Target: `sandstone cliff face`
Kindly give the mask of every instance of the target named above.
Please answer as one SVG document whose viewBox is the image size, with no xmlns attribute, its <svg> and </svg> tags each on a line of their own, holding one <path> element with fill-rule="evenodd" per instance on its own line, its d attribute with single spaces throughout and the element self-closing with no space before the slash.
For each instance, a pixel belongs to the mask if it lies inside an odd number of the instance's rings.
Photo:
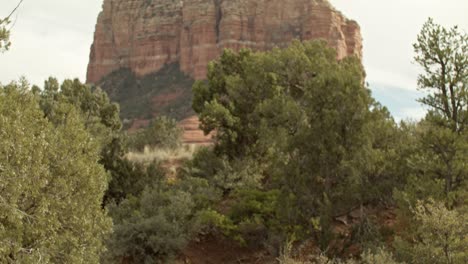
<svg viewBox="0 0 468 264">
<path fill-rule="evenodd" d="M 136 76 L 142 76 L 158 71 L 166 65 L 176 62 L 182 71 L 195 79 L 203 79 L 206 75 L 206 67 L 209 61 L 217 58 L 225 47 L 236 50 L 245 47 L 257 50 L 268 50 L 275 46 L 284 47 L 293 39 L 307 40 L 323 38 L 337 50 L 338 59 L 350 55 L 356 55 L 360 57 L 362 52 L 362 44 L 359 26 L 356 22 L 347 19 L 330 5 L 327 0 L 104 0 L 103 9 L 98 18 L 87 74 L 87 83 L 98 83 L 108 74 L 122 68 L 130 69 Z"/>
</svg>

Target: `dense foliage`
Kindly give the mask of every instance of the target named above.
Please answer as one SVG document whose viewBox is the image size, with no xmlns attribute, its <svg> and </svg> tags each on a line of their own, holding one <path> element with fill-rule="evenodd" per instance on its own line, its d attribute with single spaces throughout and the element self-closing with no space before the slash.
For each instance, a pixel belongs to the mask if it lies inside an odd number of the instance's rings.
<svg viewBox="0 0 468 264">
<path fill-rule="evenodd" d="M 220 164 L 229 163 L 210 171 L 214 175 L 207 177 L 227 179 L 231 178 L 236 182 L 258 182 L 249 186 L 251 194 L 258 192 L 278 192 L 273 210 L 274 218 L 285 234 L 317 235 L 321 240 L 326 238 L 332 218 L 341 214 L 354 207 L 377 200 L 391 197 L 392 188 L 398 179 L 386 159 L 395 156 L 395 152 L 400 150 L 396 144 L 398 140 L 397 127 L 386 110 L 374 102 L 364 84 L 364 73 L 359 61 L 351 57 L 337 62 L 334 50 L 327 48 L 325 43 L 316 41 L 307 43 L 294 42 L 289 48 L 282 50 L 277 49 L 267 53 L 254 53 L 248 50 L 242 50 L 237 54 L 226 50 L 218 62 L 212 63 L 209 68 L 208 82 L 199 82 L 194 87 L 194 109 L 199 113 L 203 128 L 206 133 L 216 130 L 218 140 L 213 153 L 224 158 Z M 240 192 L 233 192 L 234 196 L 245 194 L 245 185 L 239 185 Z M 265 215 L 261 217 L 271 221 L 271 215 Z M 238 169 L 226 171 L 225 167 L 234 167 Z M 236 185 L 230 184 L 229 190 L 234 190 Z M 241 159 L 242 166 L 236 166 Z"/>
<path fill-rule="evenodd" d="M 181 141 L 182 131 L 177 125 L 176 120 L 163 116 L 154 119 L 147 127 L 140 130 L 130 136 L 129 143 L 129 148 L 132 150 L 143 151 L 146 147 L 151 149 L 158 148 L 174 149 L 181 146 Z"/>
<path fill-rule="evenodd" d="M 182 183 L 170 184 L 165 181 L 163 174 L 158 177 L 154 177 L 149 185 L 137 196 L 130 195 L 118 205 L 114 203 L 109 206 L 110 213 L 114 221 L 114 232 L 108 242 L 109 251 L 104 258 L 105 263 L 115 263 L 122 259 L 126 259 L 134 263 L 166 263 L 175 257 L 178 253 L 202 227 L 202 221 L 199 215 L 202 211 L 202 205 L 206 204 L 205 197 L 214 197 L 206 181 L 201 181 L 197 179 L 186 179 Z"/>
<path fill-rule="evenodd" d="M 61 115 L 55 115 L 54 122 L 43 115 L 38 97 L 28 90 L 28 84 L 24 81 L 20 83 L 14 83 L 0 88 L 0 242 L 0 263 L 98 263 L 99 257 L 103 249 L 103 238 L 110 231 L 111 223 L 109 218 L 101 207 L 102 197 L 107 185 L 107 176 L 103 166 L 98 163 L 100 156 L 100 145 L 86 129 L 80 112 L 71 105 L 63 104 L 55 108 Z"/>
</svg>

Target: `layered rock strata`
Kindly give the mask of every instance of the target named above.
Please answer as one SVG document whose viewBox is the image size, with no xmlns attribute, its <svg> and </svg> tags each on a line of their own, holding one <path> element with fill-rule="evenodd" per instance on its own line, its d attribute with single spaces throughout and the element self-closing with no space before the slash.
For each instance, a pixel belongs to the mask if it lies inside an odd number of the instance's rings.
<svg viewBox="0 0 468 264">
<path fill-rule="evenodd" d="M 166 65 L 177 63 L 182 71 L 195 79 L 205 79 L 208 62 L 217 58 L 224 48 L 239 49 L 244 47 L 262 51 L 270 49 L 275 46 L 284 47 L 293 39 L 305 40 L 318 39 L 325 39 L 330 46 L 336 49 L 338 59 L 351 55 L 362 56 L 362 44 L 359 26 L 356 22 L 349 20 L 331 6 L 327 0 L 104 0 L 103 9 L 98 18 L 87 74 L 87 83 L 98 83 L 107 75 L 122 68 L 129 69 L 137 76 L 143 76 L 158 71 Z"/>
</svg>

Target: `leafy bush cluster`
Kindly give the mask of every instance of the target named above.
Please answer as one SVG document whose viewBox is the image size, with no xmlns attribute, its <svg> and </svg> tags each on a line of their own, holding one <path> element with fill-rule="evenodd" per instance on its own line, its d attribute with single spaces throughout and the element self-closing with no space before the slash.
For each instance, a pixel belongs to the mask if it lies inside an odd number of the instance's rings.
<svg viewBox="0 0 468 264">
<path fill-rule="evenodd" d="M 335 218 L 357 208 L 380 204 L 397 205 L 399 226 L 409 232 L 398 237 L 394 246 L 399 260 L 411 263 L 463 263 L 467 261 L 466 235 L 466 184 L 468 157 L 467 116 L 468 37 L 455 28 L 447 30 L 429 20 L 424 26 L 415 45 L 416 60 L 426 72 L 419 77 L 419 87 L 431 91 L 420 101 L 430 107 L 427 116 L 418 123 L 404 122 L 396 124 L 386 109 L 374 101 L 364 85 L 364 73 L 359 61 L 352 58 L 336 61 L 334 52 L 321 42 L 294 43 L 287 49 L 261 53 L 242 50 L 238 53 L 226 50 L 219 60 L 209 64 L 208 81 L 195 83 L 193 107 L 200 117 L 205 133 L 216 131 L 217 139 L 214 149 L 199 151 L 185 169 L 190 175 L 208 180 L 213 186 L 222 191 L 225 199 L 232 201 L 217 219 L 221 230 L 245 244 L 278 245 L 292 236 L 299 239 L 313 237 L 318 241 L 322 250 L 332 256 L 341 253 L 329 245 L 339 237 L 332 231 Z M 364 215 L 350 238 L 352 242 L 373 247 L 384 244 L 382 231 L 371 218 Z M 445 228 L 439 227 L 443 222 L 448 224 Z"/>
<path fill-rule="evenodd" d="M 132 150 L 143 151 L 145 147 L 152 148 L 157 148 L 174 149 L 181 146 L 181 140 L 182 130 L 177 126 L 177 122 L 173 119 L 164 116 L 154 119 L 149 125 L 149 126 L 139 131 L 134 134 L 130 135 L 129 140 L 129 148 Z"/>
<path fill-rule="evenodd" d="M 102 149 L 108 140 L 99 136 L 102 131 L 108 131 L 118 124 L 113 124 L 113 120 L 112 109 L 117 109 L 107 101 L 105 95 L 98 92 L 91 92 L 88 86 L 85 90 L 78 82 L 66 81 L 59 92 L 55 81 L 51 79 L 43 92 L 32 92 L 25 80 L 0 87 L 0 242 L 0 263 L 98 263 L 99 257 L 104 249 L 104 240 L 111 230 L 111 220 L 101 206 L 108 179 L 104 166 L 100 162 Z M 77 104 L 83 94 L 89 96 L 90 105 Z M 52 90 L 47 89 L 48 84 L 52 84 Z"/>
<path fill-rule="evenodd" d="M 195 178 L 186 178 L 180 181 L 171 183 L 166 180 L 165 176 L 159 167 L 153 163 L 146 171 L 147 177 L 132 183 L 128 186 L 143 187 L 132 193 L 127 192 L 125 197 L 119 201 L 115 200 L 109 201 L 108 210 L 114 222 L 114 230 L 108 241 L 109 250 L 103 257 L 104 263 L 115 263 L 125 259 L 134 263 L 166 263 L 175 257 L 184 246 L 205 227 L 209 225 L 210 218 L 206 218 L 208 205 L 212 205 L 219 195 L 214 189 L 210 187 L 206 180 Z"/>
<path fill-rule="evenodd" d="M 302 43 L 296 42 L 284 50 L 274 50 L 269 53 L 254 53 L 245 49 L 238 54 L 226 50 L 218 62 L 210 65 L 208 83 L 199 82 L 194 87 L 194 109 L 199 113 L 203 128 L 207 133 L 216 130 L 217 142 L 212 153 L 200 153 L 204 158 L 195 156 L 192 166 L 207 168 L 196 170 L 194 174 L 208 179 L 239 203 L 232 208 L 234 222 L 253 230 L 264 229 L 284 237 L 291 233 L 306 236 L 317 236 L 327 247 L 331 220 L 351 208 L 383 199 L 390 199 L 399 175 L 398 168 L 390 168 L 390 158 L 403 151 L 397 143 L 402 140 L 397 127 L 385 109 L 373 101 L 368 90 L 363 85 L 363 71 L 358 60 L 352 58 L 336 61 L 334 51 L 321 42 Z M 386 144 L 379 141 L 389 135 Z"/>
</svg>

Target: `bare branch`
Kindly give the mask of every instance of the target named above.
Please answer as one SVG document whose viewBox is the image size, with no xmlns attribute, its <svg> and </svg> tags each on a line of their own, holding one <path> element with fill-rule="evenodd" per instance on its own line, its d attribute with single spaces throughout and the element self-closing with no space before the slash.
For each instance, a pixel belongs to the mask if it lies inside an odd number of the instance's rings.
<svg viewBox="0 0 468 264">
<path fill-rule="evenodd" d="M 15 13 L 20 6 L 24 0 L 20 0 L 20 1 L 17 5 L 5 19 L 5 20 L 9 20 L 11 16 Z"/>
</svg>

